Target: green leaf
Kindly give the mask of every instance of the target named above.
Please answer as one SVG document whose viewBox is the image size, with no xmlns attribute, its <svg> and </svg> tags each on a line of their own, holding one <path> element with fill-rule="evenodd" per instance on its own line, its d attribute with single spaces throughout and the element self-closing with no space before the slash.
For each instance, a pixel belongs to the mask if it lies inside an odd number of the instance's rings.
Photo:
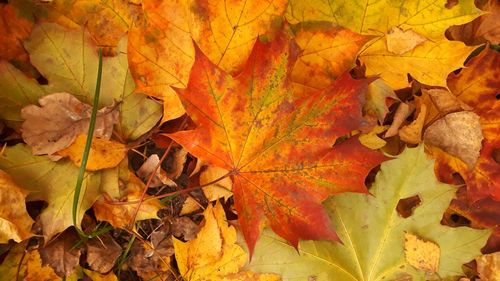
<svg viewBox="0 0 500 281">
<path fill-rule="evenodd" d="M 2 102 L 2 111 L 0 118 L 15 121 L 23 121 L 20 117 L 20 109 L 24 106 L 37 103 L 38 98 L 46 94 L 58 92 L 68 92 L 87 104 L 91 104 L 93 99 L 98 66 L 97 48 L 86 30 L 82 28 L 69 30 L 55 24 L 44 23 L 37 26 L 33 31 L 30 38 L 25 42 L 25 46 L 30 55 L 30 61 L 48 81 L 48 85 L 40 85 L 33 79 L 27 78 L 19 71 L 7 63 L 1 62 L 0 67 L 0 100 Z M 160 104 L 139 93 L 134 93 L 135 85 L 129 72 L 126 49 L 127 44 L 125 36 L 118 45 L 119 55 L 112 57 L 103 58 L 103 81 L 101 89 L 102 93 L 99 102 L 99 108 L 110 105 L 115 101 L 120 102 L 121 121 L 117 129 L 122 138 L 132 140 L 137 138 L 148 131 L 160 120 L 162 113 Z"/>
<path fill-rule="evenodd" d="M 428 279 L 430 273 L 417 270 L 406 262 L 404 252 L 404 232 L 412 233 L 425 240 L 433 242 L 439 245 L 441 253 L 438 272 L 433 277 L 445 278 L 462 275 L 461 265 L 480 255 L 480 248 L 486 243 L 490 230 L 476 230 L 464 227 L 452 228 L 440 224 L 442 215 L 454 195 L 455 187 L 440 183 L 436 180 L 433 169 L 435 161 L 428 159 L 422 147 L 406 149 L 397 159 L 383 163 L 375 182 L 370 191 L 373 195 L 353 194 L 343 194 L 335 196 L 324 204 L 329 208 L 332 220 L 343 244 L 320 241 L 306 241 L 301 243 L 298 256 L 297 251 L 269 231 L 262 236 L 256 247 L 249 270 L 283 274 L 283 280 L 308 280 L 309 276 L 314 276 L 319 280 L 362 280 L 366 281 L 377 280 L 390 280 L 412 276 L 414 281 Z M 410 197 L 418 195 L 421 201 L 409 218 L 402 218 L 395 209 L 399 200 Z"/>
</svg>

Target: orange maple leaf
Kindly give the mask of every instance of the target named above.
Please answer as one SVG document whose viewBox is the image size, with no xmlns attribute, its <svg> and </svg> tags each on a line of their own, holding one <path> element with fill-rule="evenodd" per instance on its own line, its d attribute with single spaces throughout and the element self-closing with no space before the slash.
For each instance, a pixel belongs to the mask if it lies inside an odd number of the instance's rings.
<svg viewBox="0 0 500 281">
<path fill-rule="evenodd" d="M 462 69 L 458 75 L 452 74 L 448 77 L 448 86 L 453 94 L 460 100 L 473 108 L 475 113 L 480 117 L 481 128 L 484 138 L 479 158 L 474 167 L 470 169 L 459 159 L 441 151 L 433 151 L 437 159 L 435 168 L 436 174 L 442 180 L 446 182 L 454 182 L 451 175 L 455 171 L 461 174 L 467 185 L 469 199 L 474 201 L 491 196 L 495 200 L 500 201 L 500 164 L 495 159 L 494 153 L 500 148 L 500 101 L 498 98 L 498 89 L 500 89 L 500 67 L 500 53 L 490 49 L 486 49 L 466 64 L 466 68 Z"/>
<path fill-rule="evenodd" d="M 368 192 L 364 184 L 365 177 L 372 168 L 386 159 L 382 154 L 368 149 L 361 145 L 355 137 L 331 147 L 335 141 L 358 127 L 362 121 L 361 109 L 365 90 L 371 80 L 354 80 L 347 74 L 340 76 L 337 81 L 325 89 L 307 94 L 293 92 L 290 75 L 299 54 L 298 47 L 285 34 L 279 34 L 269 43 L 257 41 L 241 73 L 235 78 L 214 64 L 197 48 L 195 60 L 186 90 L 177 90 L 188 113 L 198 126 L 195 130 L 178 132 L 168 135 L 194 155 L 212 164 L 229 170 L 234 182 L 233 189 L 235 204 L 244 236 L 251 254 L 263 227 L 267 225 L 297 248 L 300 239 L 309 240 L 316 239 L 339 240 L 321 203 L 330 195 L 351 191 L 364 193 Z"/>
</svg>

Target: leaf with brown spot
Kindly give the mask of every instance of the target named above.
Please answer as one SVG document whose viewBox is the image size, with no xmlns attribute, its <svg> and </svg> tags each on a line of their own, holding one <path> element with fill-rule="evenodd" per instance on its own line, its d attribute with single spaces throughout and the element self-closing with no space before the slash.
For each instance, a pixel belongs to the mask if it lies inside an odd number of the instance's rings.
<svg viewBox="0 0 500 281">
<path fill-rule="evenodd" d="M 362 121 L 361 110 L 364 93 L 370 80 L 355 80 L 345 73 L 326 89 L 302 95 L 293 92 L 290 75 L 298 55 L 298 48 L 286 35 L 281 34 L 269 43 L 257 41 L 242 73 L 234 77 L 216 66 L 198 49 L 187 89 L 178 91 L 188 113 L 198 126 L 195 130 L 174 133 L 168 135 L 192 154 L 214 165 L 229 170 L 232 176 L 235 205 L 241 225 L 251 252 L 264 226 L 269 225 L 277 233 L 296 247 L 300 239 L 321 239 L 338 240 L 327 215 L 321 204 L 330 195 L 345 192 L 365 192 L 364 179 L 371 169 L 386 159 L 383 155 L 362 146 L 355 137 L 332 147 L 337 138 L 346 135 L 359 127 Z"/>
</svg>

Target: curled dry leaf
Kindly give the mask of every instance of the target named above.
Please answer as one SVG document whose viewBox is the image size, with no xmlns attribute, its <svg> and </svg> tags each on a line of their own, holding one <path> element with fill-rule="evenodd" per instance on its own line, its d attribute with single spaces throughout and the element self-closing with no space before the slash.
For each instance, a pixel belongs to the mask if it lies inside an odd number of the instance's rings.
<svg viewBox="0 0 500 281">
<path fill-rule="evenodd" d="M 116 261 L 121 253 L 121 248 L 109 234 L 100 235 L 99 238 L 93 238 L 87 241 L 86 245 L 87 251 L 87 256 L 86 260 L 92 270 L 103 274 L 109 272 L 113 267 Z"/>
<path fill-rule="evenodd" d="M 149 186 L 150 187 L 157 187 L 165 185 L 172 187 L 178 185 L 174 181 L 167 176 L 165 171 L 161 167 L 157 168 L 160 164 L 160 160 L 157 154 L 153 154 L 146 159 L 146 160 L 136 172 L 139 177 L 145 182 L 148 182 L 151 175 L 155 170 L 156 172 Z"/>
<path fill-rule="evenodd" d="M 500 280 L 500 252 L 495 252 L 495 253 L 479 256 L 481 257 L 476 258 L 477 266 L 477 270 L 481 281 L 489 281 Z"/>
<path fill-rule="evenodd" d="M 81 102 L 69 93 L 54 93 L 40 98 L 39 101 L 40 106 L 34 105 L 28 105 L 21 110 L 22 118 L 25 120 L 22 126 L 22 136 L 25 142 L 31 145 L 34 155 L 39 155 L 46 154 L 51 155 L 71 145 L 79 133 L 86 133 L 88 130 L 92 106 Z M 94 136 L 104 139 L 110 139 L 114 124 L 118 123 L 119 119 L 119 113 L 116 105 L 112 105 L 99 110 L 97 114 Z"/>
<path fill-rule="evenodd" d="M 473 168 L 479 156 L 482 145 L 483 135 L 481 129 L 481 124 L 478 115 L 473 112 L 468 112 L 464 111 L 460 112 L 451 113 L 440 119 L 427 128 L 424 135 L 424 141 L 428 144 L 438 147 L 444 151 L 460 159 L 468 165 L 469 169 Z"/>
<path fill-rule="evenodd" d="M 184 217 L 177 217 L 173 218 L 170 222 L 171 226 L 170 225 L 172 235 L 176 237 L 182 237 L 184 241 L 189 241 L 195 239 L 197 234 L 199 230 L 199 226 L 193 222 L 190 218 L 186 217 L 182 216 Z"/>
<path fill-rule="evenodd" d="M 408 263 L 417 269 L 422 270 L 427 272 L 436 273 L 439 267 L 440 254 L 440 250 L 439 245 L 429 241 L 425 241 L 416 235 L 409 233 L 405 233 L 405 242 L 404 246 L 405 258 Z"/>
<path fill-rule="evenodd" d="M 115 141 L 96 138 L 93 138 L 86 168 L 87 171 L 95 171 L 103 169 L 116 167 L 123 159 L 126 155 L 127 149 L 125 145 Z M 81 165 L 83 152 L 85 147 L 87 136 L 86 134 L 79 134 L 75 141 L 69 147 L 57 152 L 57 154 L 64 157 L 69 157 L 79 168 Z"/>
<path fill-rule="evenodd" d="M 391 125 L 387 131 L 384 136 L 386 138 L 394 136 L 398 134 L 399 129 L 408 116 L 414 111 L 415 107 L 413 103 L 403 103 L 402 101 L 398 107 L 395 114 L 394 119 Z"/>
<path fill-rule="evenodd" d="M 400 55 L 412 50 L 417 46 L 428 40 L 418 33 L 410 29 L 404 31 L 398 27 L 394 26 L 386 35 L 387 49 L 389 52 Z"/>
<path fill-rule="evenodd" d="M 17 242 L 24 240 L 34 235 L 30 232 L 33 221 L 26 211 L 25 198 L 27 196 L 28 192 L 19 187 L 8 174 L 1 170 L 0 171 L 0 243 L 7 243 L 11 239 Z"/>
<path fill-rule="evenodd" d="M 279 276 L 272 274 L 261 274 L 250 272 L 240 272 L 240 269 L 246 264 L 248 256 L 241 246 L 236 244 L 236 229 L 232 226 L 228 225 L 222 205 L 218 201 L 214 208 L 210 203 L 204 213 L 205 219 L 205 223 L 195 239 L 185 243 L 177 239 L 173 238 L 176 259 L 182 276 L 186 281 L 207 280 L 259 280 L 263 281 L 280 280 Z"/>
<path fill-rule="evenodd" d="M 79 264 L 81 249 L 73 246 L 79 241 L 78 235 L 72 231 L 68 230 L 64 232 L 53 241 L 47 244 L 39 250 L 43 263 L 49 265 L 55 271 L 58 276 L 62 277 L 71 275 Z"/>
<path fill-rule="evenodd" d="M 425 121 L 427 113 L 427 108 L 424 103 L 420 108 L 420 112 L 419 112 L 418 116 L 411 124 L 407 125 L 400 129 L 398 133 L 401 139 L 402 140 L 408 143 L 413 144 L 417 144 L 421 142 L 422 140 L 422 131 Z"/>
</svg>

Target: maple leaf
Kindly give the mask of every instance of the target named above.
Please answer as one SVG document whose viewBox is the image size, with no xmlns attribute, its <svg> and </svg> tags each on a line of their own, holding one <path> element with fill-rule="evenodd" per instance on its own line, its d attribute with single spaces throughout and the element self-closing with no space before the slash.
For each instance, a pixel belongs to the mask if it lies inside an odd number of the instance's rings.
<svg viewBox="0 0 500 281">
<path fill-rule="evenodd" d="M 311 92 L 316 90 L 325 88 L 331 84 L 334 80 L 345 72 L 350 70 L 355 64 L 356 55 L 364 44 L 372 38 L 372 36 L 364 36 L 345 28 L 337 27 L 330 23 L 320 22 L 307 22 L 291 27 L 294 31 L 294 39 L 301 51 L 292 71 L 291 78 L 294 83 L 295 91 L 304 91 Z"/>
<path fill-rule="evenodd" d="M 179 132 L 168 135 L 194 155 L 212 164 L 228 170 L 233 178 L 233 192 L 240 222 L 251 253 L 264 225 L 269 224 L 274 231 L 296 246 L 300 239 L 338 239 L 321 204 L 329 195 L 348 191 L 365 192 L 364 179 L 367 173 L 386 158 L 380 154 L 364 147 L 354 138 L 332 147 L 337 138 L 345 135 L 358 127 L 362 120 L 361 109 L 364 92 L 370 80 L 355 80 L 344 74 L 326 89 L 309 94 L 300 95 L 292 91 L 289 76 L 298 55 L 297 47 L 282 33 L 269 43 L 257 42 L 241 74 L 234 77 L 215 66 L 198 48 L 187 89 L 178 91 L 188 113 L 198 126 L 196 130 Z"/>
<path fill-rule="evenodd" d="M 500 148 L 500 144 L 498 136 L 500 135 L 500 114 L 499 116 L 500 102 L 496 96 L 500 87 L 500 82 L 496 79 L 490 77 L 498 77 L 500 72 L 497 66 L 500 62 L 500 53 L 486 48 L 482 53 L 468 62 L 466 66 L 458 75 L 452 74 L 448 77 L 448 84 L 451 91 L 458 99 L 474 109 L 474 112 L 479 116 L 482 132 L 484 138 L 478 159 L 474 166 L 470 169 L 463 161 L 458 158 L 446 153 L 438 151 L 431 151 L 437 159 L 436 164 L 436 172 L 440 178 L 445 181 L 450 182 L 452 172 L 456 171 L 460 173 L 467 185 L 469 197 L 472 201 L 491 196 L 498 201 L 500 198 L 500 164 L 494 159 L 493 150 Z"/>
<path fill-rule="evenodd" d="M 181 275 L 188 281 L 192 281 L 203 280 L 207 281 L 214 280 L 223 280 L 228 281 L 235 280 L 246 280 L 275 281 L 280 280 L 279 276 L 272 274 L 259 274 L 247 271 L 239 271 L 247 261 L 247 254 L 242 247 L 236 244 L 236 229 L 232 226 L 228 226 L 223 207 L 218 201 L 215 206 L 209 205 L 204 212 L 205 223 L 195 239 L 187 242 L 183 242 L 174 238 L 173 243 L 176 258 Z"/>
<path fill-rule="evenodd" d="M 186 112 L 172 87 L 184 88 L 189 77 L 189 73 L 194 59 L 194 49 L 189 29 L 189 15 L 186 1 L 162 1 L 144 0 L 143 4 L 145 16 L 143 20 L 135 24 L 129 32 L 128 57 L 131 71 L 137 86 L 136 91 L 162 99 L 164 103 L 164 112 L 163 121 L 174 119 L 181 116 Z"/>
<path fill-rule="evenodd" d="M 491 231 L 487 230 L 476 230 L 465 227 L 452 228 L 441 224 L 442 215 L 455 193 L 455 187 L 438 182 L 433 171 L 434 160 L 428 158 L 422 145 L 416 148 L 408 148 L 394 160 L 383 163 L 374 183 L 370 190 L 373 195 L 353 194 L 343 194 L 333 197 L 325 204 L 329 210 L 334 224 L 344 245 L 327 241 L 301 241 L 298 256 L 295 250 L 271 233 L 265 233 L 257 245 L 252 261 L 247 268 L 257 272 L 282 272 L 284 279 L 299 276 L 316 276 L 318 281 L 327 280 L 428 280 L 435 276 L 445 279 L 463 275 L 462 264 L 478 256 Z M 418 195 L 421 204 L 416 205 L 409 217 L 403 217 L 396 211 L 400 200 Z M 417 236 L 427 247 L 405 248 L 405 240 L 410 243 L 409 235 Z M 436 271 L 431 270 L 436 267 L 436 244 L 439 249 L 439 260 Z"/>
<path fill-rule="evenodd" d="M 360 53 L 359 59 L 366 64 L 366 75 L 380 75 L 392 88 L 399 89 L 408 86 L 407 73 L 420 82 L 429 85 L 446 86 L 446 77 L 448 73 L 460 67 L 473 49 L 460 42 L 451 42 L 446 40 L 444 36 L 445 29 L 452 25 L 461 24 L 471 20 L 480 15 L 480 11 L 474 5 L 474 0 L 461 1 L 458 5 L 451 8 L 446 8 L 446 0 L 408 1 L 404 0 L 392 1 L 387 0 L 372 2 L 368 0 L 362 1 L 291 1 L 287 14 L 287 19 L 292 23 L 311 20 L 323 20 L 330 21 L 364 35 L 372 35 L 377 36 Z M 398 49 L 395 53 L 390 42 L 397 31 L 398 36 L 397 43 L 401 45 L 405 41 L 410 44 L 408 48 Z M 416 44 L 415 38 L 419 38 L 420 44 Z"/>
<path fill-rule="evenodd" d="M 33 221 L 26 211 L 25 199 L 27 192 L 18 186 L 16 184 L 8 174 L 1 170 L 0 171 L 0 243 L 7 243 L 11 239 L 17 242 L 30 238 L 33 234 L 31 232 L 31 228 Z"/>
</svg>

